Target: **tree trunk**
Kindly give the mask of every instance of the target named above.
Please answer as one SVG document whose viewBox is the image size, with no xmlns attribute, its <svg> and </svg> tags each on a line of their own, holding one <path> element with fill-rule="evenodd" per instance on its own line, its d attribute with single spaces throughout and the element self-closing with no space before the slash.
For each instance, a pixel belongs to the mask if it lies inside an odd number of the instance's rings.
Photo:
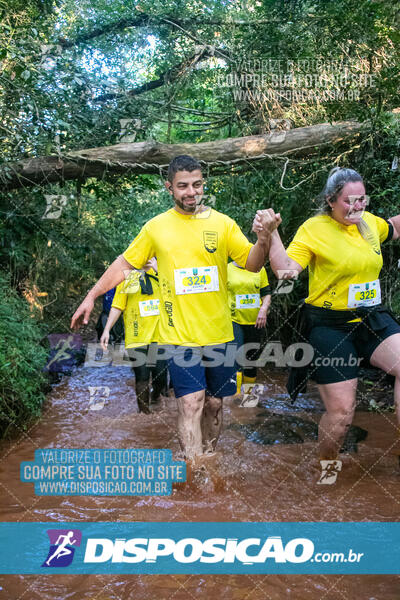
<svg viewBox="0 0 400 600">
<path fill-rule="evenodd" d="M 208 168 L 208 172 L 229 170 L 233 164 L 244 164 L 249 161 L 282 156 L 305 156 L 313 153 L 321 146 L 335 144 L 344 140 L 348 141 L 360 132 L 362 124 L 356 121 L 345 121 L 332 124 L 327 123 L 284 131 L 275 131 L 262 135 L 223 139 L 210 142 L 167 144 L 151 141 L 132 143 L 122 143 L 117 145 L 73 151 L 61 156 L 46 156 L 0 165 L 0 179 L 4 189 L 8 190 L 78 179 L 83 180 L 90 177 L 100 178 L 108 174 L 158 174 L 165 171 L 171 159 L 180 154 L 188 154 L 193 156 Z"/>
</svg>

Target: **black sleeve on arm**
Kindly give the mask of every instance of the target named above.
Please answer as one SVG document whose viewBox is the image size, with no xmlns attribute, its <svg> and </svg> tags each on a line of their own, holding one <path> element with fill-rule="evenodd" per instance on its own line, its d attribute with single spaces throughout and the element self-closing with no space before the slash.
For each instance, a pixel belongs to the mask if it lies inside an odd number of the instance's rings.
<svg viewBox="0 0 400 600">
<path fill-rule="evenodd" d="M 260 297 L 264 297 L 271 294 L 271 286 L 269 285 L 260 289 Z"/>
<path fill-rule="evenodd" d="M 393 238 L 394 228 L 392 224 L 392 223 L 387 220 L 387 221 L 389 228 L 388 235 L 386 239 L 385 238 L 384 242 L 390 241 Z"/>
</svg>

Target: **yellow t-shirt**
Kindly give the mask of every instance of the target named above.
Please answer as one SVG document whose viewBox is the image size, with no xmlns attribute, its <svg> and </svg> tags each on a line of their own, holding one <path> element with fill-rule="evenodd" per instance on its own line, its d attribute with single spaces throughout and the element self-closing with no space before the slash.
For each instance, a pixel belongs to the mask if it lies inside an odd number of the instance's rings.
<svg viewBox="0 0 400 600">
<path fill-rule="evenodd" d="M 149 220 L 122 256 L 135 268 L 140 268 L 153 256 L 157 257 L 161 299 L 160 308 L 160 343 L 167 344 L 202 346 L 223 343 L 233 339 L 233 332 L 228 303 L 227 286 L 227 264 L 229 256 L 244 268 L 252 245 L 246 238 L 236 223 L 229 217 L 212 209 L 196 215 L 183 215 L 173 208 Z"/>
<path fill-rule="evenodd" d="M 147 274 L 152 276 L 150 279 L 153 290 L 153 294 L 143 294 L 139 283 L 135 286 L 129 286 L 126 281 L 121 282 L 117 287 L 112 303 L 112 307 L 123 311 L 123 315 L 125 331 L 125 348 L 132 348 L 150 344 L 158 341 L 159 333 L 159 301 L 160 297 L 158 280 L 154 269 L 149 269 Z M 129 292 L 129 289 L 136 290 Z"/>
<path fill-rule="evenodd" d="M 304 302 L 312 305 L 337 310 L 349 310 L 348 300 L 349 296 L 349 285 L 354 284 L 363 284 L 377 280 L 382 267 L 381 243 L 388 237 L 389 227 L 387 221 L 368 212 L 364 212 L 363 218 L 369 226 L 372 234 L 370 242 L 364 239 L 359 232 L 356 225 L 342 225 L 328 215 L 318 215 L 307 220 L 298 230 L 287 251 L 289 256 L 304 268 L 309 267 L 309 295 Z"/>
<path fill-rule="evenodd" d="M 249 325 L 255 325 L 261 304 L 261 299 L 270 293 L 269 283 L 266 271 L 264 267 L 260 271 L 256 273 L 240 268 L 232 262 L 228 264 L 228 290 L 229 302 L 231 313 L 231 319 L 238 324 Z"/>
</svg>

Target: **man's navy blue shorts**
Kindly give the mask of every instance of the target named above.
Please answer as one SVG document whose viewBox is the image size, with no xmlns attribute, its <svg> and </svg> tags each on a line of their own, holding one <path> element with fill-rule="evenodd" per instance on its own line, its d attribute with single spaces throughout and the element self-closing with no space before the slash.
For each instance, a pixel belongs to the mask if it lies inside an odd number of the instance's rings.
<svg viewBox="0 0 400 600">
<path fill-rule="evenodd" d="M 170 356 L 168 360 L 168 367 L 174 390 L 175 396 L 178 398 L 188 394 L 205 389 L 206 395 L 220 398 L 234 394 L 236 390 L 236 373 L 237 367 L 229 350 L 229 343 L 198 347 L 180 346 L 168 346 L 168 352 Z"/>
</svg>

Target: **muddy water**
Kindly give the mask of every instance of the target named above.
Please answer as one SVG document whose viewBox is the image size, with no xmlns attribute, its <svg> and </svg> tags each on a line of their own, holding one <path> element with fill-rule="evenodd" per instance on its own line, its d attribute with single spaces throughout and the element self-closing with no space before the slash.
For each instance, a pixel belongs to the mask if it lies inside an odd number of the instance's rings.
<svg viewBox="0 0 400 600">
<path fill-rule="evenodd" d="M 265 376 L 263 397 L 258 408 L 241 408 L 235 400 L 225 404 L 224 427 L 216 457 L 207 459 L 205 472 L 189 484 L 181 484 L 170 497 L 40 497 L 34 495 L 33 484 L 19 482 L 19 465 L 22 460 L 33 460 L 36 448 L 171 448 L 176 459 L 180 458 L 175 428 L 176 410 L 172 399 L 153 415 L 138 414 L 133 387 L 129 382 L 129 369 L 104 367 L 93 369 L 81 368 L 53 388 L 41 419 L 17 439 L 0 445 L 1 521 L 187 521 L 398 521 L 400 514 L 400 474 L 395 457 L 395 420 L 392 414 L 379 415 L 367 412 L 357 412 L 354 423 L 368 430 L 368 438 L 359 444 L 358 454 L 342 454 L 343 469 L 335 486 L 317 486 L 316 442 L 285 445 L 260 445 L 246 439 L 237 426 L 254 422 L 263 411 L 286 412 L 318 422 L 321 409 L 315 387 L 294 406 L 289 406 L 284 392 L 284 378 L 280 375 Z M 170 575 L 148 576 L 60 575 L 44 576 L 1 576 L 0 599 L 21 600 L 52 599 L 95 600 L 165 600 L 207 599 L 217 597 L 252 600 L 304 599 L 317 600 L 400 600 L 400 576 L 282 576 L 274 575 L 238 576 Z M 89 385 L 110 387 L 110 396 L 103 410 L 89 411 Z"/>
</svg>

